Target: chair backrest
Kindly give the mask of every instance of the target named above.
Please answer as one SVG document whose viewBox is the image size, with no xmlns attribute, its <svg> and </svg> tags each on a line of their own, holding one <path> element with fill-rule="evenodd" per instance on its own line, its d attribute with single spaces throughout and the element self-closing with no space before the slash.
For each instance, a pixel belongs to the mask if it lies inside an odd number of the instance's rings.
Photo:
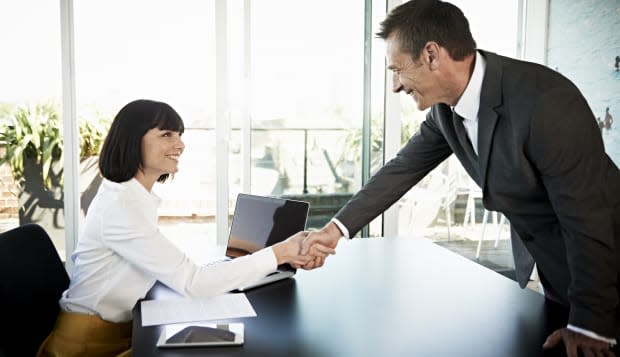
<svg viewBox="0 0 620 357">
<path fill-rule="evenodd" d="M 35 224 L 27 224 L 0 234 L 0 357 L 4 352 L 5 357 L 20 356 L 34 356 L 39 346 L 51 330 L 56 320 L 59 309 L 58 302 L 62 293 L 69 285 L 69 277 L 50 238 L 43 228 Z"/>
</svg>

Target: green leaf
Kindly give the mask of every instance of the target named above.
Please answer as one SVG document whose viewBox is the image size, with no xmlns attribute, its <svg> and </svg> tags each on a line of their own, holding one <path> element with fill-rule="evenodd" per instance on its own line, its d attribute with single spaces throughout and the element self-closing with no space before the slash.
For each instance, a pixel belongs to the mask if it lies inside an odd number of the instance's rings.
<svg viewBox="0 0 620 357">
<path fill-rule="evenodd" d="M 11 106 L 11 110 L 8 116 L 10 120 L 1 121 L 0 128 L 0 141 L 6 143 L 7 148 L 5 157 L 0 159 L 0 164 L 8 163 L 17 182 L 23 181 L 24 158 L 27 157 L 34 160 L 40 165 L 41 174 L 49 188 L 55 162 L 62 162 L 64 156 L 63 152 L 62 121 L 59 114 L 59 105 L 54 102 L 44 102 L 15 107 Z M 80 159 L 98 154 L 105 138 L 110 121 L 97 112 L 88 120 L 80 119 L 78 123 L 79 127 L 80 153 Z M 59 178 L 62 185 L 62 177 Z"/>
</svg>

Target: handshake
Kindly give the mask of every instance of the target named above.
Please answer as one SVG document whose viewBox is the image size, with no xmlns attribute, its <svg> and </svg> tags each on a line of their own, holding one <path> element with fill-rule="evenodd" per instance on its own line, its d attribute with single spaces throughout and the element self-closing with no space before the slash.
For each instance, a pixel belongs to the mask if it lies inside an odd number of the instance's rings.
<svg viewBox="0 0 620 357">
<path fill-rule="evenodd" d="M 299 232 L 285 240 L 273 246 L 273 250 L 277 260 L 277 265 L 288 263 L 294 267 L 309 270 L 323 266 L 324 262 L 328 255 L 335 254 L 335 249 L 339 240 L 343 236 L 335 225 L 331 222 L 320 230 L 311 232 L 303 231 Z"/>
</svg>

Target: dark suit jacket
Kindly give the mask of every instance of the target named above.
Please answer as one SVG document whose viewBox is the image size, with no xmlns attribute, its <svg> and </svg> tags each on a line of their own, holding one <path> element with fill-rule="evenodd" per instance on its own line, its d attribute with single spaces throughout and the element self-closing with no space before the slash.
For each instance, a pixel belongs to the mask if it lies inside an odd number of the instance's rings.
<svg viewBox="0 0 620 357">
<path fill-rule="evenodd" d="M 443 104 L 433 105 L 419 130 L 391 161 L 387 163 L 335 216 L 349 229 L 351 236 L 395 202 L 424 176 L 453 152 L 483 191 L 483 204 L 487 209 L 501 212 L 509 219 L 514 233 L 512 238 L 518 279 L 523 288 L 535 261 L 549 292 L 555 292 L 556 298 L 570 306 L 569 323 L 608 336 L 614 336 L 618 327 L 620 244 L 620 172 L 605 153 L 599 128 L 586 101 L 574 84 L 558 73 L 540 65 L 511 59 L 480 50 L 487 63 L 480 99 L 478 136 L 478 159 L 472 159 L 457 138 L 450 106 Z"/>
</svg>

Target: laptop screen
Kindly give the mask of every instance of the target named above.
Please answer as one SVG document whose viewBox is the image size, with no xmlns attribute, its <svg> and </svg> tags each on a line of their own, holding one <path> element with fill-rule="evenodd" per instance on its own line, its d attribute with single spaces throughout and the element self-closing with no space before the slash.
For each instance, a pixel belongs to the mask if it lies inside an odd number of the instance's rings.
<svg viewBox="0 0 620 357">
<path fill-rule="evenodd" d="M 236 202 L 226 254 L 229 258 L 250 254 L 284 240 L 298 232 L 304 230 L 308 213 L 309 206 L 307 202 L 245 194 L 239 194 Z"/>
</svg>

